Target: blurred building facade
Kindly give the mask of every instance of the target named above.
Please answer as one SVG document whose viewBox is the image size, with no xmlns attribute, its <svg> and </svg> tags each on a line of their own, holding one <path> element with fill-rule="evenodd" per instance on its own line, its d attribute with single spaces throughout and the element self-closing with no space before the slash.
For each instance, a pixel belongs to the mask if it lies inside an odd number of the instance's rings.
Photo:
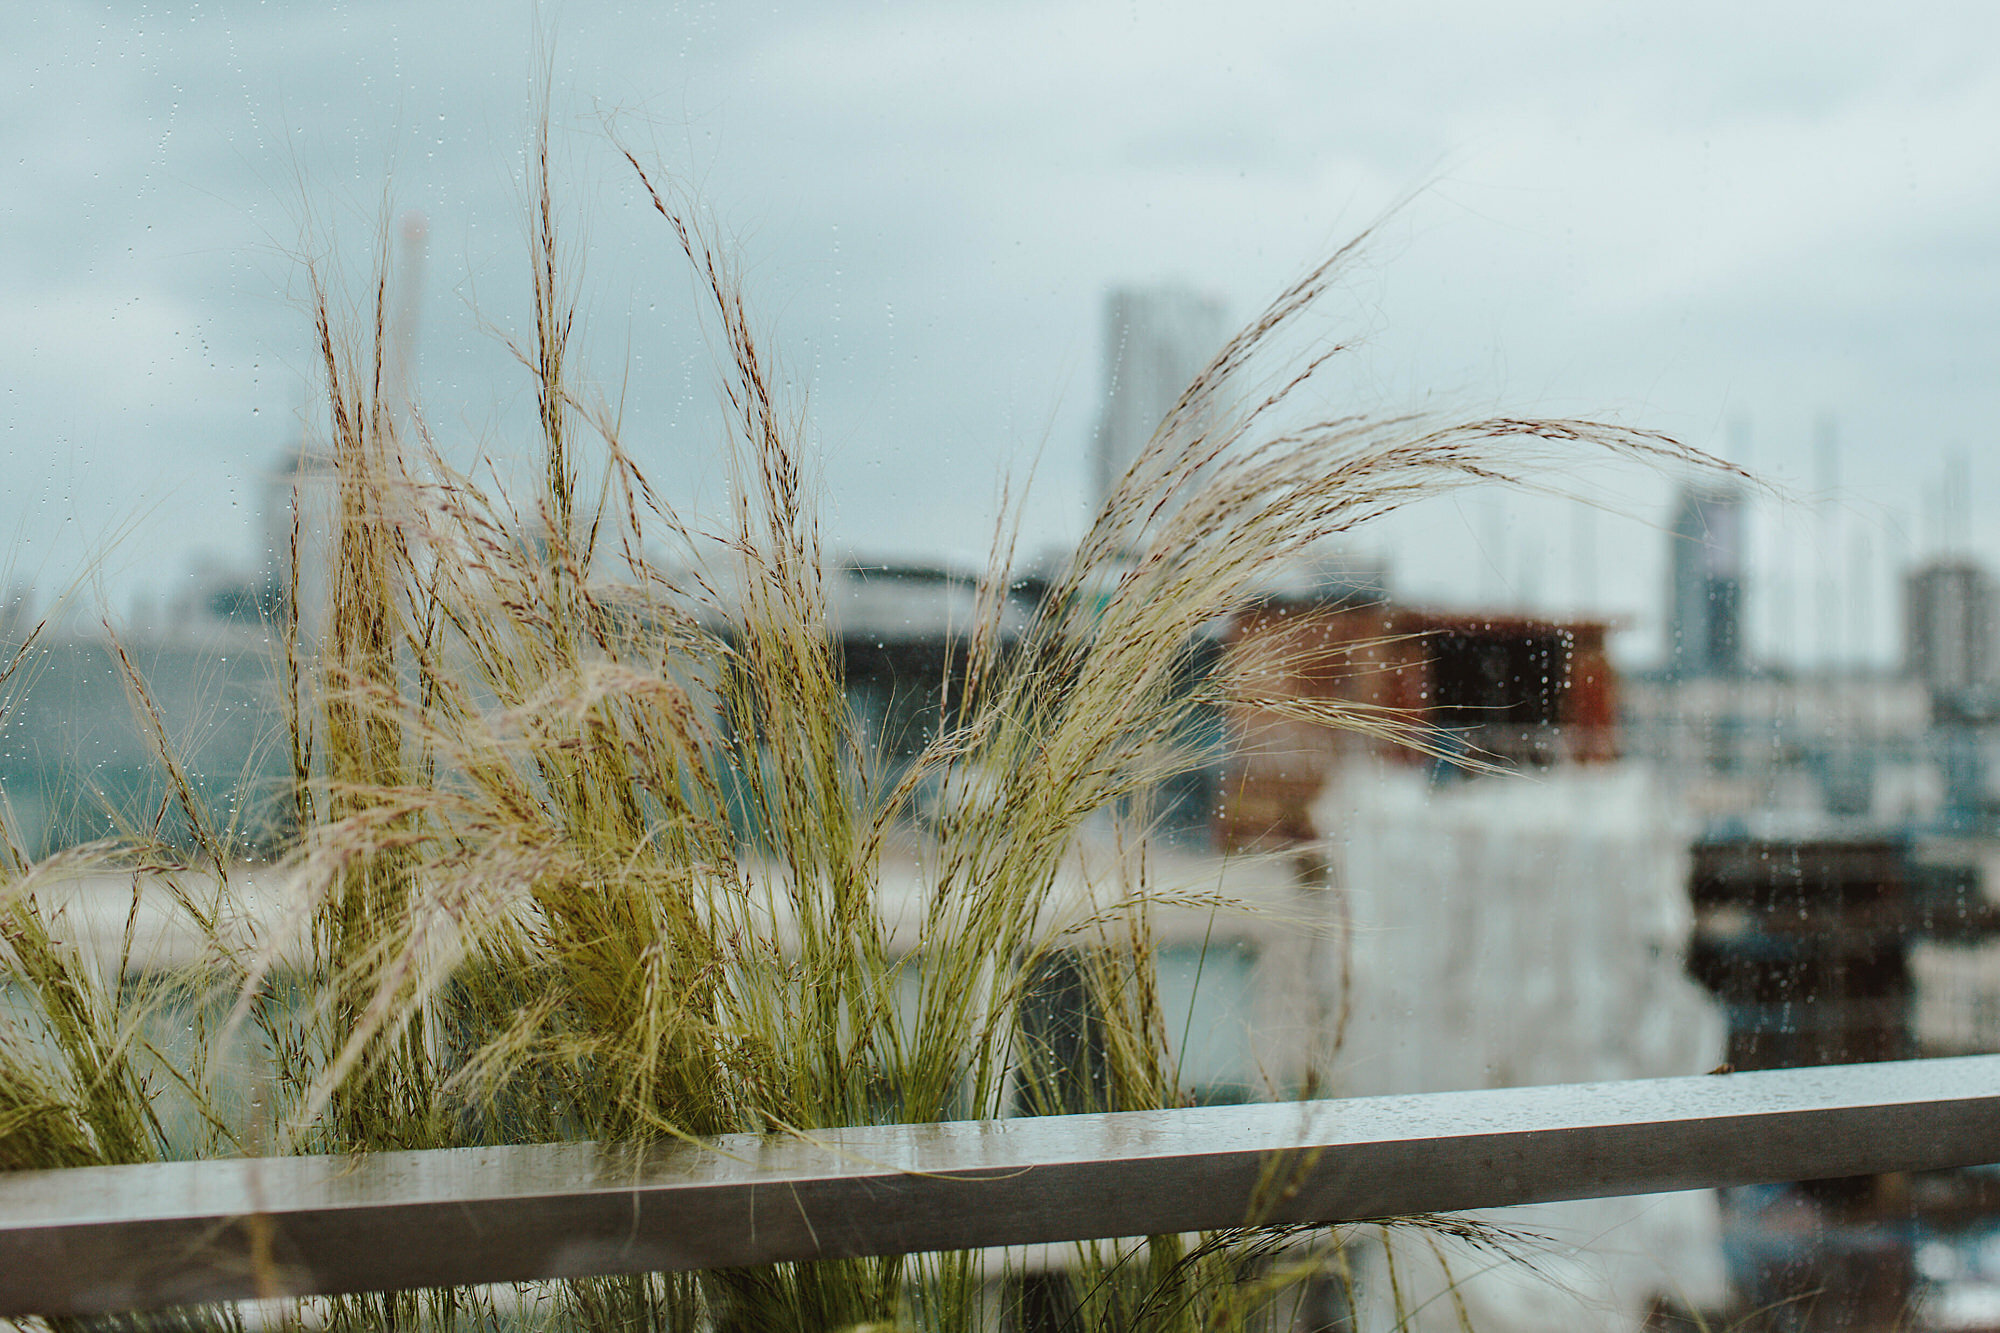
<svg viewBox="0 0 2000 1333">
<path fill-rule="evenodd" d="M 1734 492 L 1691 489 L 1677 497 L 1671 523 L 1666 652 L 1657 670 L 1634 673 L 1622 687 L 1621 733 L 1626 752 L 1658 773 L 1664 798 L 1684 812 L 1692 837 L 1685 895 L 1694 912 L 1687 971 L 1724 1009 L 1731 1068 L 1768 1068 L 2000 1050 L 2000 709 L 1995 704 L 2000 664 L 2000 602 L 1987 572 L 1963 556 L 1938 556 L 1904 576 L 1903 660 L 1899 668 L 1829 663 L 1803 670 L 1750 660 L 1740 622 L 1746 599 L 1744 499 Z M 1955 1299 L 1921 1257 L 1973 1253 L 2000 1229 L 2000 1177 L 1963 1172 L 1774 1186 L 1725 1192 L 1722 1226 L 1739 1310 L 1772 1309 L 1773 1326 L 1792 1330 L 1926 1327 L 1911 1312 Z"/>
<path fill-rule="evenodd" d="M 1693 825 L 1649 766 L 1624 762 L 1618 734 L 1619 686 L 1602 621 L 1405 605 L 1375 584 L 1280 579 L 1225 629 L 1225 662 L 1251 696 L 1227 711 L 1214 825 L 1217 850 L 1255 865 L 1288 858 L 1299 879 L 1298 907 L 1318 940 L 1314 994 L 1327 1006 L 1321 1062 L 1332 1090 L 1345 1096 L 1698 1073 L 1720 1058 L 1727 1028 L 1719 1005 L 1684 970 L 1692 917 L 1686 889 Z M 1558 1204 L 1495 1219 L 1575 1244 L 1562 1284 L 1529 1289 L 1495 1273 L 1454 1279 L 1429 1269 L 1425 1254 L 1362 1251 L 1361 1328 L 1397 1322 L 1382 1298 L 1402 1281 L 1414 1304 L 1438 1294 L 1405 1324 L 1412 1329 L 1536 1330 L 1574 1326 L 1579 1307 L 1593 1310 L 1593 1327 L 1634 1329 L 1666 1298 L 1717 1309 L 1726 1301 L 1719 1214 L 1713 1194 Z M 1325 711 L 1346 708 L 1355 726 L 1328 725 Z"/>
</svg>

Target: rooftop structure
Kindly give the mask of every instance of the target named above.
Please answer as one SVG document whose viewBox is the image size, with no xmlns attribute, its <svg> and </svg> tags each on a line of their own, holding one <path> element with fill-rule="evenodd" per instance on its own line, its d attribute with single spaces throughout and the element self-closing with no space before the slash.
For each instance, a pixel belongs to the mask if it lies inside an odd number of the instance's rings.
<svg viewBox="0 0 2000 1333">
<path fill-rule="evenodd" d="M 1452 613 L 1397 606 L 1375 593 L 1337 598 L 1274 599 L 1235 618 L 1227 633 L 1228 652 L 1249 656 L 1261 673 L 1259 688 L 1273 697 L 1349 702 L 1377 711 L 1419 745 L 1338 730 L 1296 718 L 1281 706 L 1237 708 L 1229 720 L 1232 734 L 1216 816 L 1218 842 L 1225 847 L 1284 845 L 1314 836 L 1308 809 L 1342 759 L 1369 752 L 1404 766 L 1436 766 L 1440 773 L 1489 762 L 1539 767 L 1575 762 L 1594 763 L 1616 758 L 1616 680 L 1604 648 L 1608 625 L 1600 622 Z"/>
</svg>

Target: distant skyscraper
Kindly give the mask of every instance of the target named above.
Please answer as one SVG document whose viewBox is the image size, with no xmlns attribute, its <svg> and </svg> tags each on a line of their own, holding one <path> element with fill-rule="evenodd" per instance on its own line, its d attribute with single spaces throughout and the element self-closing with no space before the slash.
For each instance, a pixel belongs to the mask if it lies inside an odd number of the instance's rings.
<svg viewBox="0 0 2000 1333">
<path fill-rule="evenodd" d="M 1911 572 L 1906 579 L 1905 624 L 1906 663 L 1910 672 L 1936 693 L 1949 694 L 2000 685 L 2000 596 L 1991 577 L 1977 564 L 1961 558 L 1939 557 Z"/>
<path fill-rule="evenodd" d="M 1745 566 L 1743 498 L 1738 490 L 1709 487 L 1689 487 L 1681 492 L 1672 529 L 1668 630 L 1668 668 L 1671 674 L 1684 677 L 1737 675 L 1744 669 L 1741 627 Z"/>
<path fill-rule="evenodd" d="M 302 434 L 298 444 L 281 455 L 275 468 L 264 476 L 263 501 L 265 585 L 275 599 L 296 595 L 300 642 L 316 644 L 326 618 L 333 552 L 338 538 L 339 514 L 338 480 L 332 456 Z M 295 569 L 299 587 L 291 588 Z"/>
<path fill-rule="evenodd" d="M 1106 398 L 1093 443 L 1093 499 L 1101 504 L 1143 449 L 1187 386 L 1221 348 L 1228 333 L 1221 301 L 1178 286 L 1115 289 L 1107 299 L 1105 354 Z"/>
</svg>

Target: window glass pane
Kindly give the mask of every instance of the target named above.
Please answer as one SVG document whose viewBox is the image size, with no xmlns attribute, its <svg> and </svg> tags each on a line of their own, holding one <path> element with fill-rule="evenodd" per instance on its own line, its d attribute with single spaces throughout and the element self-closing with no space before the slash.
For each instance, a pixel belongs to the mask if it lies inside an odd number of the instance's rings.
<svg viewBox="0 0 2000 1333">
<path fill-rule="evenodd" d="M 498 6 L 94 0 L 10 7 L 0 57 L 0 1058 L 50 1067 L 71 1127 L 35 1144 L 133 1158 L 276 1149 L 280 1108 L 312 1107 L 286 1150 L 337 1153 L 547 1140 L 826 1130 L 864 1123 L 1690 1077 L 2000 1052 L 2000 486 L 1990 445 L 2000 344 L 2000 18 L 1977 6 L 1693 6 L 1579 14 L 1512 5 L 761 4 Z M 1227 1255 L 1244 1290 L 1299 1259 L 1300 1328 L 1596 1326 L 1809 1329 L 1996 1325 L 2000 1185 L 1977 1167 L 1545 1207 L 1500 1219 L 1577 1249 L 1538 1268 L 1418 1226 Z M 684 1327 L 888 1323 L 1137 1326 L 1141 1276 L 1193 1272 L 1165 1237 L 1128 1250 L 1038 1252 L 1005 1278 L 946 1267 L 813 1303 L 812 1277 L 735 1288 L 650 1278 L 619 1311 L 593 1286 L 550 1297 L 550 1320 Z M 430 1314 L 360 1305 L 310 1320 L 371 1327 Z M 222 1028 L 250 978 L 270 1027 Z"/>
</svg>

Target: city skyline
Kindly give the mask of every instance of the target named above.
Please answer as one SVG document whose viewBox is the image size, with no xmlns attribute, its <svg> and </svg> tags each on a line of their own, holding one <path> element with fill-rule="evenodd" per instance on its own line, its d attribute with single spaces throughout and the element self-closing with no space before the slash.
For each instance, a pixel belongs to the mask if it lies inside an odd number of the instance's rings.
<svg viewBox="0 0 2000 1333">
<path fill-rule="evenodd" d="M 608 394 L 624 393 L 635 446 L 673 500 L 699 507 L 719 494 L 710 370 L 680 274 L 634 200 L 602 126 L 681 173 L 743 255 L 754 310 L 814 408 L 835 545 L 977 565 L 1003 483 L 1034 473 L 1023 532 L 1028 551 L 1074 539 L 1087 513 L 1104 291 L 1170 279 L 1216 293 L 1244 318 L 1302 268 L 1397 204 L 1325 331 L 1368 336 L 1333 387 L 1341 406 L 1607 415 L 1731 452 L 1731 422 L 1748 420 L 1747 459 L 1782 495 L 1750 502 L 1751 654 L 1888 659 L 1900 567 L 1927 553 L 1931 506 L 1954 453 L 1968 456 L 1964 542 L 1994 562 L 2000 498 L 1981 437 L 1994 412 L 2000 275 L 1985 238 L 2000 230 L 2000 83 L 1984 10 L 1935 5 L 1914 16 L 1778 7 L 1749 16 L 1719 5 L 1642 21 L 1444 4 L 1386 11 L 1265 5 L 1225 23 L 1200 9 L 895 7 L 865 16 L 789 5 L 758 21 L 696 5 L 639 14 L 578 0 L 547 16 L 563 203 L 587 256 L 588 350 Z M 434 224 L 419 391 L 455 449 L 517 450 L 525 413 L 481 324 L 520 325 L 518 157 L 533 107 L 536 21 L 530 5 L 458 23 L 451 7 L 333 5 L 307 24 L 249 7 L 104 5 L 11 14 L 0 53 L 9 112 L 0 169 L 16 207 L 1 223 L 0 441 L 13 575 L 57 587 L 92 560 L 114 607 L 173 593 L 198 555 L 233 560 L 253 542 L 256 475 L 294 437 L 312 361 L 296 263 L 307 208 L 321 226 L 310 244 L 361 267 L 386 194 Z M 1461 496 L 1358 536 L 1417 598 L 1583 610 L 1637 621 L 1627 657 L 1657 657 L 1671 477 L 1619 478 L 1594 517 L 1520 497 Z M 1840 421 L 1839 482 L 1825 504 L 1821 417 Z"/>
</svg>

